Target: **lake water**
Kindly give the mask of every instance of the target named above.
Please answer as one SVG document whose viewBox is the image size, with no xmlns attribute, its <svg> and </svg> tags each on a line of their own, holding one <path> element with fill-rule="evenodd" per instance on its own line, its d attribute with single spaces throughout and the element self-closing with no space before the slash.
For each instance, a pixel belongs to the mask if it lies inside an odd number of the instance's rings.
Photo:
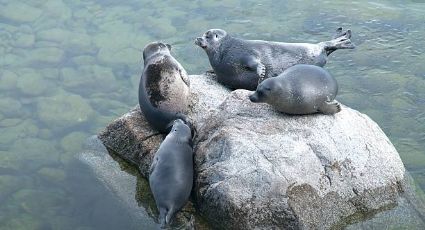
<svg viewBox="0 0 425 230">
<path fill-rule="evenodd" d="M 358 47 L 354 50 L 339 50 L 331 55 L 326 67 L 338 81 L 340 88 L 339 101 L 368 115 L 378 123 L 394 144 L 408 170 L 416 181 L 419 195 L 425 186 L 425 1 L 416 0 L 406 1 L 291 1 L 231 0 L 187 1 L 105 0 L 101 1 L 81 0 L 0 0 L 0 229 L 141 229 L 140 223 L 131 218 L 128 210 L 116 198 L 74 155 L 81 151 L 84 140 L 100 131 L 110 122 L 137 104 L 137 91 L 141 67 L 141 49 L 150 41 L 161 40 L 173 45 L 173 54 L 190 74 L 198 74 L 210 69 L 206 54 L 192 43 L 194 38 L 211 28 L 221 28 L 238 37 L 291 42 L 318 42 L 330 39 L 338 26 L 353 30 L 352 40 Z M 153 216 L 144 216 L 145 222 L 154 224 Z M 139 186 L 146 189 L 146 183 L 138 182 Z"/>
</svg>

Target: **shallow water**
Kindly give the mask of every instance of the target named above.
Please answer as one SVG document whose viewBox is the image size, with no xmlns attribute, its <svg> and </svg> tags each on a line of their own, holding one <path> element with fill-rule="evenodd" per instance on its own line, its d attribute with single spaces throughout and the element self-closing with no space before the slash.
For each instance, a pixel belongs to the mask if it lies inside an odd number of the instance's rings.
<svg viewBox="0 0 425 230">
<path fill-rule="evenodd" d="M 194 38 L 210 28 L 223 28 L 233 35 L 246 38 L 294 42 L 317 42 L 328 40 L 339 25 L 353 30 L 352 40 L 358 47 L 354 50 L 339 50 L 332 54 L 326 67 L 338 80 L 340 91 L 337 100 L 368 115 L 379 124 L 394 144 L 407 168 L 421 188 L 425 188 L 425 1 L 369 1 L 361 0 L 351 3 L 343 1 L 254 1 L 250 0 L 212 1 L 158 1 L 132 0 L 118 1 L 24 0 L 20 1 L 0 0 L 0 229 L 135 229 L 140 227 L 113 194 L 101 184 L 92 173 L 73 157 L 81 150 L 84 139 L 102 130 L 111 121 L 137 104 L 137 90 L 141 66 L 141 48 L 150 41 L 161 40 L 173 44 L 173 54 L 190 74 L 198 74 L 210 69 L 206 54 L 192 43 Z M 148 215 L 146 221 L 154 221 Z"/>
</svg>

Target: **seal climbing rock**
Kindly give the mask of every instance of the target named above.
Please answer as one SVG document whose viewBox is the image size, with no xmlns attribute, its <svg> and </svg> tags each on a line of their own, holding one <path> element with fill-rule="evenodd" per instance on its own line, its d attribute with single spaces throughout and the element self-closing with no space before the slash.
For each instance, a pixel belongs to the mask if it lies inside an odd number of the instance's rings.
<svg viewBox="0 0 425 230">
<path fill-rule="evenodd" d="M 178 119 L 174 123 L 170 132 L 160 146 L 156 153 L 151 166 L 149 180 L 150 186 L 158 209 L 160 214 L 159 218 L 161 225 L 168 225 L 170 222 L 174 214 L 182 208 L 187 202 L 189 198 L 193 183 L 193 155 L 191 129 L 182 120 Z"/>
<path fill-rule="evenodd" d="M 142 112 L 151 126 L 162 133 L 167 133 L 170 129 L 174 120 L 181 119 L 187 122 L 186 116 L 184 115 L 188 108 L 190 100 L 189 97 L 190 96 L 189 87 L 190 83 L 185 70 L 177 60 L 170 55 L 171 45 L 159 42 L 154 42 L 147 45 L 143 50 L 144 68 L 140 81 L 139 88 L 139 104 Z"/>
<path fill-rule="evenodd" d="M 257 40 L 246 40 L 232 37 L 225 31 L 221 29 L 209 29 L 203 36 L 196 39 L 194 43 L 206 51 L 211 65 L 217 76 L 217 80 L 228 87 L 234 89 L 242 89 L 255 90 L 259 82 L 266 78 L 275 77 L 291 66 L 298 64 L 310 64 L 320 66 L 326 65 L 328 55 L 338 49 L 352 49 L 355 47 L 351 42 L 351 30 L 343 31 L 342 28 L 338 28 L 336 34 L 332 40 L 315 44 L 303 43 L 290 43 L 276 42 Z"/>
<path fill-rule="evenodd" d="M 255 93 L 249 96 L 250 100 L 255 103 L 264 102 L 269 104 L 279 111 L 289 114 L 310 114 L 320 112 L 326 114 L 333 114 L 339 112 L 341 109 L 340 104 L 334 100 L 338 91 L 338 86 L 336 80 L 324 69 L 317 66 L 300 64 L 290 67 L 278 76 L 273 78 L 269 78 L 260 83 L 257 88 Z"/>
</svg>

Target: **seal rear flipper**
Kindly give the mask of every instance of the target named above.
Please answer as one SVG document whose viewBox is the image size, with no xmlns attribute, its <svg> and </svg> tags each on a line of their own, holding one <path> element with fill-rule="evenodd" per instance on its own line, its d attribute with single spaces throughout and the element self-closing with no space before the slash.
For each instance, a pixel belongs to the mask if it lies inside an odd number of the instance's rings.
<svg viewBox="0 0 425 230">
<path fill-rule="evenodd" d="M 341 27 L 336 30 L 336 36 L 335 34 L 332 40 L 320 43 L 318 44 L 322 45 L 325 50 L 327 55 L 329 55 L 333 52 L 338 49 L 354 49 L 355 45 L 351 42 L 350 37 L 351 39 L 352 34 L 351 30 L 343 31 Z"/>
<path fill-rule="evenodd" d="M 342 27 L 338 27 L 340 28 L 337 28 L 333 37 L 331 38 L 334 39 L 335 39 L 345 35 L 347 32 L 347 31 L 344 32 Z M 350 36 L 349 39 L 351 36 L 350 34 Z"/>
<path fill-rule="evenodd" d="M 324 114 L 333 114 L 337 113 L 341 111 L 341 107 L 339 103 L 337 101 L 333 100 L 334 101 L 327 101 L 322 104 L 319 108 L 318 111 Z"/>
<path fill-rule="evenodd" d="M 160 208 L 159 213 L 160 211 L 159 218 L 159 222 L 162 228 L 166 227 L 167 226 L 171 223 L 171 219 L 172 219 L 174 213 L 174 209 L 172 208 Z"/>
<path fill-rule="evenodd" d="M 161 228 L 163 228 L 167 226 L 168 223 L 167 220 L 166 216 L 167 218 L 168 209 L 164 208 L 160 208 L 159 211 L 160 213 L 158 218 L 159 218 L 158 220 L 161 226 Z"/>
</svg>

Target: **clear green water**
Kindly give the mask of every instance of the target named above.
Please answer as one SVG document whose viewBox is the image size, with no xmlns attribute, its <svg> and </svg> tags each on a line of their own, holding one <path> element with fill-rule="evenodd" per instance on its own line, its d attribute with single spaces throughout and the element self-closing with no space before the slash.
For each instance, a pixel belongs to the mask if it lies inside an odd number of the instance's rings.
<svg viewBox="0 0 425 230">
<path fill-rule="evenodd" d="M 352 39 L 358 49 L 338 51 L 332 54 L 326 67 L 338 80 L 341 89 L 337 99 L 347 105 L 367 114 L 378 123 L 393 142 L 406 166 L 421 188 L 425 189 L 425 7 L 424 1 L 371 1 L 360 0 L 353 3 L 346 1 L 265 1 L 257 0 L 163 1 L 127 0 L 123 1 L 57 0 L 0 0 L 0 229 L 132 229 L 137 228 L 127 211 L 74 156 L 80 151 L 82 142 L 105 127 L 108 123 L 137 104 L 137 90 L 141 66 L 141 49 L 148 41 L 161 40 L 173 44 L 173 54 L 191 74 L 199 74 L 210 68 L 205 53 L 193 44 L 193 39 L 211 28 L 223 28 L 233 35 L 246 38 L 294 42 L 320 42 L 330 38 L 337 27 L 342 26 L 354 30 Z"/>
</svg>

